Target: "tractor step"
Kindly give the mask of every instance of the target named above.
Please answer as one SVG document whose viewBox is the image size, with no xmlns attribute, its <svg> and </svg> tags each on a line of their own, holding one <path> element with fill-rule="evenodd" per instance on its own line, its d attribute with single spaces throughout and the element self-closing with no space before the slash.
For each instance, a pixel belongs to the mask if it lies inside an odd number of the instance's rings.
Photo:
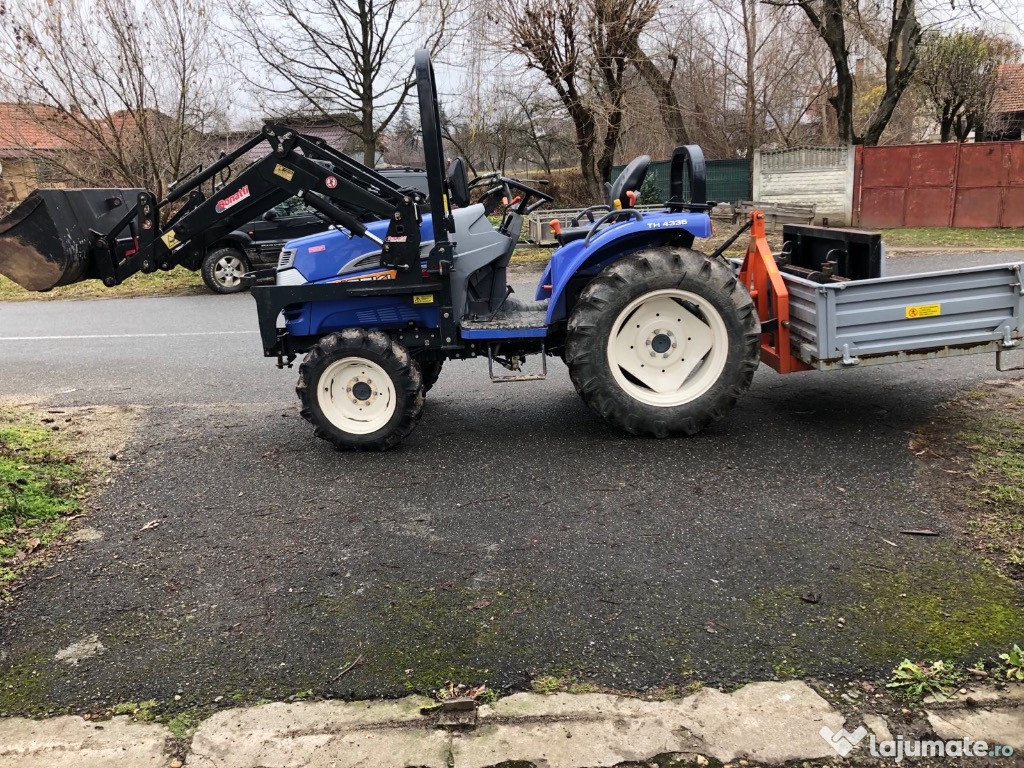
<svg viewBox="0 0 1024 768">
<path fill-rule="evenodd" d="M 488 369 L 490 378 L 493 383 L 505 383 L 540 380 L 546 379 L 547 371 L 546 352 L 542 343 L 540 354 L 542 365 L 540 373 L 514 373 L 507 375 L 496 375 L 494 369 L 494 364 L 495 360 L 492 349 L 488 348 Z M 499 365 L 504 365 L 500 361 Z"/>
<path fill-rule="evenodd" d="M 547 335 L 547 324 L 546 319 L 547 309 L 546 302 L 539 302 L 526 309 L 515 309 L 511 311 L 501 311 L 486 319 L 463 319 L 461 323 L 461 332 L 465 339 L 542 338 Z"/>
</svg>

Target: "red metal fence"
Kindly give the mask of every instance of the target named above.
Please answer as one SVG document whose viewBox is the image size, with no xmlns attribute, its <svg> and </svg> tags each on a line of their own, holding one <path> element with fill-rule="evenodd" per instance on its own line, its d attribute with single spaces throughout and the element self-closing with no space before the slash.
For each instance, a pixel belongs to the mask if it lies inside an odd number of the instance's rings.
<svg viewBox="0 0 1024 768">
<path fill-rule="evenodd" d="M 993 142 L 989 143 L 956 143 L 856 148 L 854 182 L 854 221 L 856 225 L 869 228 L 906 227 L 1024 227 L 1024 142 Z"/>
</svg>

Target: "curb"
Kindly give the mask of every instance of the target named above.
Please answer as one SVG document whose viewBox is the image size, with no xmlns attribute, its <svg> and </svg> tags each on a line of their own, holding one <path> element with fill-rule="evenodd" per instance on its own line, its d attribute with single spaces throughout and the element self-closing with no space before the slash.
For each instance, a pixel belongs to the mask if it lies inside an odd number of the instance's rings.
<svg viewBox="0 0 1024 768">
<path fill-rule="evenodd" d="M 658 760 L 658 765 L 701 766 L 770 766 L 801 760 L 824 760 L 837 765 L 858 765 L 879 742 L 892 742 L 896 725 L 880 714 L 864 711 L 843 713 L 803 681 L 750 683 L 728 694 L 710 687 L 681 699 L 653 701 L 601 693 L 516 694 L 477 709 L 474 727 L 442 727 L 435 716 L 435 701 L 417 695 L 393 701 L 277 703 L 219 711 L 198 726 L 184 755 L 174 751 L 179 743 L 164 725 L 134 722 L 123 716 L 100 722 L 69 716 L 37 721 L 20 718 L 0 720 L 0 763 L 7 768 L 244 768 L 415 766 L 431 768 L 483 768 L 514 760 L 519 767 L 580 768 Z M 991 687 L 972 688 L 957 698 L 922 711 L 924 730 L 905 739 L 983 740 L 1024 751 L 1024 685 L 1000 691 Z"/>
</svg>

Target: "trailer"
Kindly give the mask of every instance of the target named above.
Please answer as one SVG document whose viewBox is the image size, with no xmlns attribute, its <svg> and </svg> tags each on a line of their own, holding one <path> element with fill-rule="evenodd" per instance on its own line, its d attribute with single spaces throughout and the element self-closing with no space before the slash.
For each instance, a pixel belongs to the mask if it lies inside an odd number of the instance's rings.
<svg viewBox="0 0 1024 768">
<path fill-rule="evenodd" d="M 764 235 L 763 214 L 755 210 L 751 220 L 751 240 L 745 259 L 733 261 L 734 269 L 755 300 L 764 330 L 760 344 L 762 361 L 783 374 L 805 370 L 840 370 L 871 365 L 916 361 L 995 351 L 998 371 L 1017 370 L 1018 366 L 1004 364 L 1004 354 L 1020 346 L 1024 313 L 1022 262 L 894 276 L 885 276 L 884 245 L 878 232 L 786 225 L 783 230 L 783 246 L 780 253 L 771 253 Z"/>
</svg>

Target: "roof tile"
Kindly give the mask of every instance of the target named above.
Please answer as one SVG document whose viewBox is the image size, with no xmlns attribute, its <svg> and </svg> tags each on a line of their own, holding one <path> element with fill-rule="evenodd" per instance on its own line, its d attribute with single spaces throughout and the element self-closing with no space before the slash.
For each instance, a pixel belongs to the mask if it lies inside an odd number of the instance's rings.
<svg viewBox="0 0 1024 768">
<path fill-rule="evenodd" d="M 996 92 L 993 100 L 992 113 L 999 114 L 1024 112 L 1024 64 L 1006 64 L 999 68 Z"/>
</svg>

